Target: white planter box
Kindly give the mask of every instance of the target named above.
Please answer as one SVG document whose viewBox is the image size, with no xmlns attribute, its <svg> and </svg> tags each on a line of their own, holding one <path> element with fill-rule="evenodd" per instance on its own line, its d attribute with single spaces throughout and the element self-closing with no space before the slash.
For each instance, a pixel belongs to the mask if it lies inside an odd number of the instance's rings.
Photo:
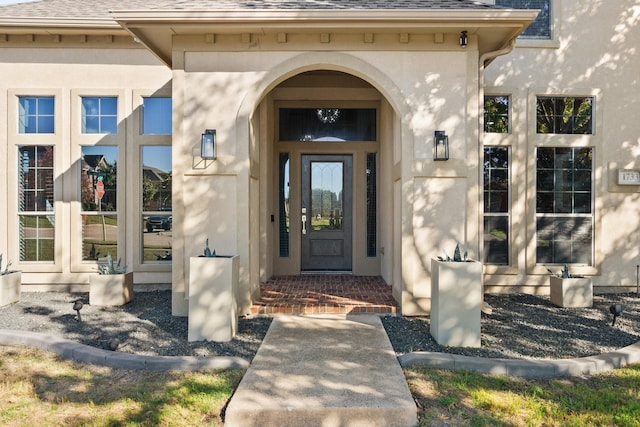
<svg viewBox="0 0 640 427">
<path fill-rule="evenodd" d="M 555 276 L 550 276 L 550 301 L 557 306 L 571 308 L 592 307 L 593 303 L 593 288 L 591 278 L 563 278 Z"/>
<path fill-rule="evenodd" d="M 90 281 L 89 304 L 99 306 L 114 306 L 123 305 L 133 300 L 134 296 L 133 287 L 133 272 L 123 274 L 107 275 L 101 275 L 97 274 L 90 276 Z"/>
<path fill-rule="evenodd" d="M 482 290 L 482 264 L 476 261 L 464 262 L 444 262 L 433 258 L 431 264 L 432 269 L 431 294 L 430 332 L 438 344 L 446 346 L 459 347 L 481 347 L 481 308 L 483 299 Z"/>
<path fill-rule="evenodd" d="M 221 342 L 226 342 L 232 340 L 236 333 L 238 320 L 235 293 L 238 285 L 239 269 L 239 256 L 219 257 L 190 257 L 189 288 L 188 341 L 198 341 L 207 340 Z"/>
<path fill-rule="evenodd" d="M 21 287 L 21 272 L 17 271 L 4 275 L 0 275 L 0 307 L 6 305 L 20 301 Z"/>
</svg>

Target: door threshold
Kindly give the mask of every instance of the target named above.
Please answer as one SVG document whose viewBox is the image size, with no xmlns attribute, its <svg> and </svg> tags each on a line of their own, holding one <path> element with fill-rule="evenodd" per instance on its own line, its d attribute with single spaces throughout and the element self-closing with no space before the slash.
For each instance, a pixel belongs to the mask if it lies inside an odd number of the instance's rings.
<svg viewBox="0 0 640 427">
<path fill-rule="evenodd" d="M 300 275 L 353 275 L 353 271 L 335 270 L 306 270 L 300 272 Z"/>
</svg>

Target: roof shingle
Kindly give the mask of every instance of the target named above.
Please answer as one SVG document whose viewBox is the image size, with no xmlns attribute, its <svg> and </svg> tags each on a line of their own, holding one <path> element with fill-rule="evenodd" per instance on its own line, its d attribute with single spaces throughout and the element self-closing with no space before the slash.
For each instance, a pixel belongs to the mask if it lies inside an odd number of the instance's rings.
<svg viewBox="0 0 640 427">
<path fill-rule="evenodd" d="M 103 19 L 111 17 L 109 12 L 115 10 L 293 10 L 370 10 L 421 9 L 502 9 L 502 7 L 488 4 L 473 0 L 176 0 L 43 0 L 35 2 L 15 4 L 0 7 L 0 17 L 13 18 L 45 17 L 52 18 L 93 18 Z"/>
</svg>

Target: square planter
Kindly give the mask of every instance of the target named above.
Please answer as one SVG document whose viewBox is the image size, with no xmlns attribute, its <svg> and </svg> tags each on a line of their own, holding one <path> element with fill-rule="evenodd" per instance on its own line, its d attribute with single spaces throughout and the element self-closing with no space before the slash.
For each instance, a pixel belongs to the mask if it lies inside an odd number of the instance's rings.
<svg viewBox="0 0 640 427">
<path fill-rule="evenodd" d="M 90 281 L 89 304 L 99 306 L 116 306 L 126 304 L 133 300 L 134 296 L 133 287 L 133 272 L 129 272 L 124 274 L 104 275 L 97 274 L 90 276 Z"/>
<path fill-rule="evenodd" d="M 6 305 L 20 301 L 21 287 L 21 271 L 16 271 L 11 273 L 3 275 L 0 275 L 0 307 Z"/>
<path fill-rule="evenodd" d="M 431 264 L 432 269 L 431 294 L 430 332 L 437 343 L 444 346 L 461 347 L 481 347 L 481 310 L 483 298 L 482 291 L 482 264 L 476 261 L 462 262 L 446 262 L 432 259 Z"/>
<path fill-rule="evenodd" d="M 236 333 L 238 320 L 235 293 L 238 285 L 239 269 L 239 256 L 218 256 L 216 257 L 194 257 L 190 258 L 188 314 L 188 341 L 198 341 L 207 340 L 221 342 L 226 342 L 232 340 Z"/>
<path fill-rule="evenodd" d="M 563 278 L 555 276 L 550 276 L 550 299 L 552 303 L 560 307 L 573 308 L 577 308 L 592 307 L 593 303 L 593 288 L 591 278 L 586 278 L 582 277 L 576 278 Z"/>
</svg>

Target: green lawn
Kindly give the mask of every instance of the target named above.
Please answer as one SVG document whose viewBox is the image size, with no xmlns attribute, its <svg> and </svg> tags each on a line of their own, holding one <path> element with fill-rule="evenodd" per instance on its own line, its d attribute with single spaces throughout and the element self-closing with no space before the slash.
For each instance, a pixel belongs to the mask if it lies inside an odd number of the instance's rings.
<svg viewBox="0 0 640 427">
<path fill-rule="evenodd" d="M 0 345 L 0 425 L 21 426 L 47 425 L 136 426 L 182 426 L 205 425 L 221 426 L 223 410 L 244 372 L 237 370 L 200 373 L 131 371 L 85 365 L 63 360 L 40 350 Z M 612 371 L 598 376 L 531 380 L 458 371 L 454 372 L 430 369 L 408 369 L 405 373 L 412 394 L 419 408 L 419 425 L 486 426 L 640 426 L 640 363 L 627 368 Z"/>
</svg>

